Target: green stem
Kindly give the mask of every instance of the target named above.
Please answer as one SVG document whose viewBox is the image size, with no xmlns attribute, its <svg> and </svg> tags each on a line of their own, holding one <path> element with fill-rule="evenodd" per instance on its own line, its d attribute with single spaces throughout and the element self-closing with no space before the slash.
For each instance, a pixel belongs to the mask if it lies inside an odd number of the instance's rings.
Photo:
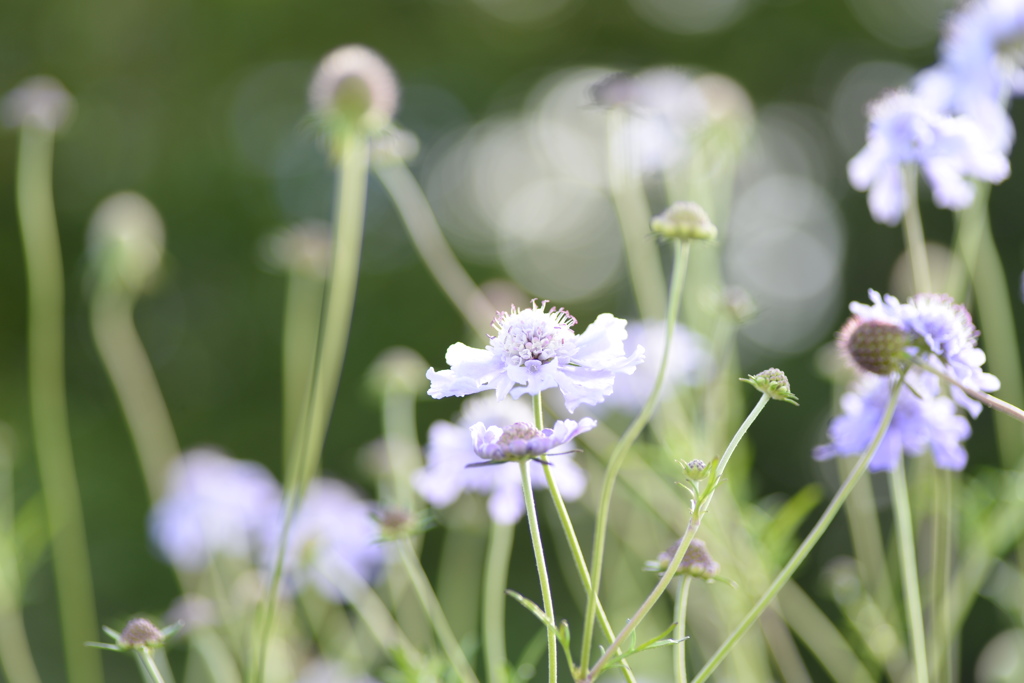
<svg viewBox="0 0 1024 683">
<path fill-rule="evenodd" d="M 596 679 L 610 659 L 650 611 L 667 588 L 682 562 L 686 551 L 699 530 L 702 521 L 709 508 L 715 492 L 723 477 L 725 469 L 734 451 L 760 413 L 771 399 L 767 394 L 762 394 L 759 400 L 734 435 L 722 456 L 716 469 L 717 475 L 715 480 L 705 491 L 692 515 L 686 531 L 675 553 L 657 584 L 602 656 L 591 669 L 586 679 L 588 683 Z"/>
<path fill-rule="evenodd" d="M 403 162 L 374 165 L 374 171 L 390 195 L 406 227 L 411 240 L 421 259 L 434 279 L 471 328 L 483 335 L 495 313 L 493 305 L 478 287 L 466 271 L 448 244 L 427 199 L 414 176 Z"/>
<path fill-rule="evenodd" d="M 115 291 L 111 285 L 99 285 L 92 296 L 90 321 L 93 335 L 99 354 L 115 390 L 137 453 L 150 500 L 157 500 L 162 492 L 167 468 L 180 451 L 178 440 L 156 376 L 133 320 L 133 301 L 123 293 Z"/>
<path fill-rule="evenodd" d="M 909 254 L 914 285 L 914 289 L 919 293 L 933 291 L 923 227 L 918 200 L 917 183 L 917 175 L 915 167 L 906 164 L 902 170 L 905 190 L 906 203 L 903 220 L 903 229 L 906 248 Z"/>
<path fill-rule="evenodd" d="M 152 652 L 148 647 L 134 651 L 138 662 L 143 671 L 147 674 L 149 683 L 166 683 L 153 657 Z"/>
<path fill-rule="evenodd" d="M 686 619 L 688 600 L 692 576 L 686 574 L 682 579 L 676 602 L 676 637 L 677 643 L 675 647 L 675 680 L 679 683 L 687 683 L 685 644 L 686 640 Z"/>
<path fill-rule="evenodd" d="M 309 391 L 316 353 L 317 339 L 324 294 L 324 282 L 297 272 L 290 272 L 287 277 L 282 340 L 282 445 L 284 460 L 284 471 L 289 472 L 295 465 L 290 460 L 294 455 L 297 431 L 300 427 L 302 406 Z"/>
<path fill-rule="evenodd" d="M 924 624 L 920 592 L 912 516 L 903 462 L 901 457 L 894 469 L 889 472 L 889 477 L 898 554 L 900 564 L 905 610 L 911 646 L 915 678 L 918 683 L 928 683 L 928 667 L 925 641 Z"/>
<path fill-rule="evenodd" d="M 336 222 L 333 255 L 312 380 L 301 416 L 302 428 L 297 431 L 294 457 L 290 458 L 293 467 L 286 473 L 285 513 L 269 589 L 257 626 L 257 632 L 247 679 L 248 683 L 261 683 L 263 676 L 267 647 L 272 630 L 281 580 L 289 530 L 305 488 L 318 467 L 343 365 L 347 345 L 358 276 L 364 218 L 368 169 L 368 145 L 365 136 L 360 130 L 350 127 L 342 132 L 340 168 L 337 176 L 338 188 L 334 213 Z"/>
<path fill-rule="evenodd" d="M 508 683 L 507 658 L 505 638 L 505 607 L 508 573 L 514 539 L 515 526 L 492 522 L 488 542 L 485 566 L 482 606 L 482 619 L 483 651 L 488 683 Z"/>
<path fill-rule="evenodd" d="M 538 521 L 536 509 L 528 467 L 528 461 L 519 461 L 522 486 L 535 560 L 541 591 L 544 610 L 547 619 L 550 624 L 556 623 L 548 573 Z M 557 636 L 553 627 L 547 626 L 548 676 L 549 683 L 556 683 L 558 658 L 557 645 Z"/>
<path fill-rule="evenodd" d="M 936 681 L 948 680 L 952 683 L 954 652 L 952 647 L 939 649 L 938 644 L 944 642 L 950 627 L 949 593 L 952 568 L 953 524 L 951 512 L 954 498 L 952 494 L 953 476 L 949 471 L 935 468 L 934 473 L 932 591 L 931 606 L 932 613 L 931 644 L 932 662 L 929 668 L 935 672 Z"/>
<path fill-rule="evenodd" d="M 692 683 L 704 683 L 778 594 L 806 558 L 832 522 L 854 487 L 867 470 L 873 456 L 886 432 L 894 414 L 899 393 L 903 385 L 903 376 L 894 384 L 885 414 L 868 448 L 858 461 L 857 465 L 844 481 L 815 525 L 787 563 L 741 622 L 699 671 Z"/>
<path fill-rule="evenodd" d="M 947 373 L 934 367 L 920 359 L 914 358 L 914 365 L 934 374 L 949 383 L 958 387 L 971 397 L 989 407 L 1012 417 L 1024 424 L 1024 410 L 1014 405 L 986 393 L 965 385 Z"/>
<path fill-rule="evenodd" d="M 690 248 L 688 243 L 676 240 L 669 300 L 665 316 L 665 342 L 657 374 L 652 391 L 643 407 L 617 443 L 611 454 L 603 481 L 596 516 L 591 566 L 592 586 L 588 592 L 581 649 L 580 666 L 587 667 L 589 662 L 602 573 L 605 547 L 612 494 L 617 476 L 625 461 L 631 447 L 646 426 L 654 412 L 663 385 L 679 310 Z"/>
<path fill-rule="evenodd" d="M 103 678 L 101 661 L 96 651 L 81 645 L 93 635 L 97 621 L 83 511 L 77 480 L 70 433 L 65 382 L 64 275 L 52 190 L 53 132 L 27 125 L 21 129 L 16 192 L 26 266 L 28 297 L 28 336 L 27 343 L 29 398 L 32 427 L 41 485 L 52 542 L 54 568 L 66 664 L 69 683 L 96 683 Z"/>
<path fill-rule="evenodd" d="M 429 615 L 430 621 L 448 659 L 463 683 L 478 683 L 478 680 L 448 623 L 441 606 L 434 593 L 411 544 L 407 538 L 397 542 L 400 558 L 413 586 L 415 592 L 425 612 Z"/>
</svg>

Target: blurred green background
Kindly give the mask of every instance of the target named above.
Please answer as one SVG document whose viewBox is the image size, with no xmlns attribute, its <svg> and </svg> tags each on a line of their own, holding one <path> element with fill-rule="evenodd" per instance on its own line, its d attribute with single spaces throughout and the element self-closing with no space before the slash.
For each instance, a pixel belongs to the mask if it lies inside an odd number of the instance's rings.
<svg viewBox="0 0 1024 683">
<path fill-rule="evenodd" d="M 560 68 L 588 66 L 633 70 L 659 64 L 680 64 L 724 73 L 745 86 L 759 110 L 800 110 L 813 163 L 828 169 L 821 186 L 841 210 L 841 273 L 831 306 L 811 337 L 790 350 L 746 348 L 744 372 L 782 366 L 804 404 L 800 410 L 773 409 L 754 428 L 759 493 L 790 492 L 823 475 L 808 453 L 821 440 L 832 390 L 815 369 L 814 354 L 846 316 L 845 301 L 865 299 L 868 286 L 886 290 L 901 246 L 900 232 L 872 224 L 863 197 L 846 186 L 843 165 L 862 140 L 861 100 L 838 88 L 854 67 L 869 62 L 906 75 L 933 62 L 940 16 L 951 3 L 910 0 L 335 0 L 6 0 L 0 7 L 0 91 L 37 72 L 58 76 L 78 100 L 77 117 L 57 142 L 55 192 L 68 280 L 68 378 L 71 418 L 101 620 L 110 624 L 136 612 L 161 613 L 175 595 L 172 574 L 151 550 L 145 534 L 146 497 L 124 422 L 91 340 L 82 286 L 84 230 L 93 207 L 111 192 L 129 188 L 147 195 L 161 211 L 167 225 L 169 261 L 165 282 L 138 306 L 138 325 L 152 357 L 184 447 L 216 443 L 234 455 L 259 460 L 280 474 L 280 330 L 284 280 L 261 264 L 259 241 L 275 229 L 298 220 L 329 217 L 330 171 L 305 120 L 305 85 L 319 57 L 340 44 L 360 41 L 390 59 L 404 87 L 397 122 L 419 135 L 423 149 L 414 169 L 424 179 L 462 131 L 487 117 L 519 113 L 537 83 Z M 463 335 L 462 323 L 419 263 L 385 194 L 373 180 L 353 336 L 324 458 L 324 470 L 372 488 L 356 452 L 380 433 L 377 407 L 362 386 L 362 371 L 386 346 L 409 345 L 437 366 L 446 347 Z M 0 417 L 19 435 L 17 489 L 21 503 L 39 489 L 28 436 L 25 372 L 25 283 L 13 198 L 16 135 L 0 135 Z M 58 647 L 47 647 L 47 635 L 57 633 L 49 570 L 39 572 L 28 585 L 26 617 L 46 680 L 59 679 Z M 994 225 L 1014 292 L 1021 265 L 1017 179 L 1011 178 L 993 197 Z M 603 309 L 629 315 L 625 281 L 571 307 L 584 324 Z M 976 422 L 971 467 L 993 462 L 990 416 Z M 948 243 L 952 219 L 924 207 L 929 238 Z M 454 404 L 424 400 L 420 428 L 454 413 Z M 479 281 L 502 275 L 500 265 L 483 259 L 469 266 Z M 106 656 L 109 671 L 129 671 L 128 663 Z"/>
</svg>

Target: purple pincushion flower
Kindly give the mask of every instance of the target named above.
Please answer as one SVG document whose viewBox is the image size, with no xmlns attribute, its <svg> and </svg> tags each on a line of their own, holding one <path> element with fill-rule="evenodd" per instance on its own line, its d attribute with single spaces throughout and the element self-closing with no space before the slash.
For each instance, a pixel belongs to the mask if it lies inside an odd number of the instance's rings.
<svg viewBox="0 0 1024 683">
<path fill-rule="evenodd" d="M 906 91 L 893 91 L 871 104 L 866 146 L 848 162 L 847 170 L 850 183 L 858 191 L 868 191 L 868 205 L 873 218 L 883 224 L 896 225 L 904 214 L 906 198 L 903 171 L 905 164 L 918 166 L 931 187 L 935 204 L 941 208 L 957 210 L 965 208 L 974 200 L 974 188 L 969 179 L 974 178 L 993 183 L 1000 183 L 1009 176 L 1010 166 L 1005 154 L 982 130 L 976 122 L 965 116 L 954 117 L 941 114 L 924 99 Z"/>
<path fill-rule="evenodd" d="M 567 443 L 580 434 L 594 428 L 597 423 L 591 418 L 584 418 L 578 423 L 572 420 L 555 421 L 553 427 L 540 430 L 526 422 L 516 422 L 506 427 L 488 426 L 481 422 L 472 425 L 469 430 L 473 443 L 474 452 L 486 462 L 469 465 L 475 466 L 530 459 L 536 459 Z"/>
<path fill-rule="evenodd" d="M 938 468 L 959 471 L 965 468 L 968 456 L 963 444 L 972 434 L 969 420 L 957 413 L 955 403 L 945 396 L 917 395 L 904 385 L 900 391 L 891 423 L 869 465 L 871 471 L 891 471 L 896 467 L 902 455 L 918 456 L 930 451 Z M 813 454 L 814 460 L 824 460 L 839 456 L 859 455 L 866 450 L 879 427 L 886 411 L 891 389 L 890 377 L 865 373 L 841 399 L 841 414 L 833 418 L 828 428 L 829 443 L 816 448 Z"/>
<path fill-rule="evenodd" d="M 259 463 L 235 459 L 211 448 L 199 448 L 186 452 L 171 466 L 165 495 L 153 506 L 149 516 L 149 534 L 155 545 L 171 564 L 183 570 L 194 571 L 203 568 L 212 556 L 218 553 L 237 558 L 251 558 L 262 535 L 272 524 L 280 509 L 281 497 L 279 486 L 271 473 Z"/>
<path fill-rule="evenodd" d="M 436 371 L 431 367 L 426 374 L 431 383 L 428 393 L 433 398 L 468 395 L 494 389 L 501 400 L 509 395 L 516 399 L 525 394 L 536 395 L 547 389 L 558 388 L 564 396 L 566 408 L 571 412 L 582 403 L 595 405 L 611 394 L 616 376 L 620 374 L 632 374 L 644 357 L 643 346 L 626 356 L 623 343 L 627 337 L 626 322 L 609 314 L 602 314 L 579 336 L 571 330 L 577 321 L 564 309 L 545 310 L 547 301 L 538 306 L 535 302 L 532 308 L 499 313 L 493 324 L 497 332 L 485 349 L 475 349 L 458 342 L 449 348 L 445 358 L 451 369 Z"/>
<path fill-rule="evenodd" d="M 496 400 L 490 397 L 480 397 L 465 401 L 458 424 L 437 420 L 428 430 L 426 449 L 426 466 L 414 474 L 413 485 L 423 499 L 436 508 L 444 508 L 454 503 L 465 491 L 488 495 L 487 507 L 490 516 L 497 524 L 514 525 L 525 512 L 520 472 L 516 466 L 467 467 L 483 463 L 469 429 L 474 425 L 485 425 L 481 432 L 482 446 L 486 453 L 489 435 L 486 427 L 526 422 L 530 419 L 530 410 L 520 403 Z M 586 485 L 585 473 L 568 455 L 561 455 L 552 461 L 551 471 L 565 500 L 572 501 L 581 497 Z M 566 436 L 586 431 L 580 427 L 594 422 L 585 419 L 572 428 L 567 428 L 566 422 L 557 423 L 550 437 L 543 437 L 549 444 Z M 548 485 L 540 462 L 531 461 L 527 465 L 534 488 L 543 488 Z M 571 451 L 574 444 L 566 439 L 550 447 Z"/>
</svg>

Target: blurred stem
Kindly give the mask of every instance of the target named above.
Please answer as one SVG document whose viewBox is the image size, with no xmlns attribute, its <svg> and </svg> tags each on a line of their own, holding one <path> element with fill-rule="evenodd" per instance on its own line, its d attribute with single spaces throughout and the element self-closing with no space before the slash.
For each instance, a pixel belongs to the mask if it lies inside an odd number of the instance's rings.
<svg viewBox="0 0 1024 683">
<path fill-rule="evenodd" d="M 548 573 L 538 521 L 535 502 L 528 467 L 529 460 L 522 460 L 519 464 L 523 493 L 540 586 L 545 616 L 551 625 L 556 623 Z M 548 658 L 548 677 L 549 683 L 556 683 L 558 658 L 556 633 L 552 625 L 546 627 Z"/>
<path fill-rule="evenodd" d="M 313 370 L 317 344 L 317 332 L 320 320 L 324 293 L 324 282 L 292 270 L 287 277 L 282 340 L 282 364 L 283 438 L 284 472 L 291 471 L 294 465 L 290 460 L 293 455 L 303 402 L 308 394 Z"/>
<path fill-rule="evenodd" d="M 374 165 L 374 171 L 390 195 L 405 224 L 411 240 L 421 259 L 434 279 L 471 328 L 481 335 L 485 335 L 487 328 L 495 313 L 494 307 L 466 271 L 448 244 L 426 197 L 416 179 L 404 162 L 398 161 L 391 163 Z"/>
<path fill-rule="evenodd" d="M 686 619 L 689 591 L 693 576 L 686 575 L 682 577 L 676 601 L 676 637 L 677 643 L 675 647 L 675 679 L 677 683 L 687 683 L 685 646 L 686 640 Z"/>
<path fill-rule="evenodd" d="M 693 504 L 697 507 L 693 511 L 686 531 L 676 551 L 655 587 L 616 637 L 610 646 L 590 670 L 585 680 L 589 683 L 595 680 L 614 654 L 650 611 L 667 588 L 677 571 L 709 508 L 717 487 L 721 484 L 725 469 L 734 451 L 753 423 L 770 400 L 768 394 L 762 394 L 759 400 L 734 435 L 716 467 L 716 478 L 698 497 Z"/>
<path fill-rule="evenodd" d="M 950 614 L 948 596 L 952 568 L 953 524 L 951 512 L 954 499 L 952 495 L 953 477 L 952 472 L 933 467 L 933 552 L 931 578 L 931 656 L 930 670 L 935 671 L 935 681 L 948 680 L 952 683 L 954 654 L 954 647 L 939 649 L 939 643 L 944 641 L 950 627 Z"/>
<path fill-rule="evenodd" d="M 913 165 L 905 164 L 902 169 L 906 198 L 903 220 L 903 229 L 905 245 L 910 258 L 914 287 L 917 293 L 932 292 L 932 284 L 922 220 L 919 207 L 916 169 Z"/>
<path fill-rule="evenodd" d="M 867 470 L 871 460 L 887 430 L 896 407 L 898 395 L 903 385 L 903 375 L 894 383 L 884 416 L 868 448 L 859 460 L 856 467 L 846 478 L 815 525 L 787 563 L 741 622 L 705 664 L 693 680 L 693 683 L 702 683 L 707 680 L 768 606 L 775 598 L 809 554 L 831 523 L 857 483 Z"/>
<path fill-rule="evenodd" d="M 407 538 L 396 542 L 400 558 L 424 611 L 428 614 L 432 625 L 448 660 L 463 683 L 479 683 L 468 661 L 448 623 L 442 608 L 433 591 L 412 545 Z"/>
<path fill-rule="evenodd" d="M 412 644 L 385 604 L 370 585 L 354 571 L 343 571 L 329 578 L 323 575 L 322 577 L 335 584 L 366 626 L 369 633 L 377 643 L 382 653 L 389 653 L 396 648 L 409 656 L 414 666 L 422 666 L 422 656 Z"/>
<path fill-rule="evenodd" d="M 903 459 L 899 458 L 896 467 L 889 472 L 890 491 L 892 502 L 897 548 L 901 572 L 903 593 L 915 678 L 918 683 L 928 683 L 928 666 L 925 642 L 924 624 L 920 592 L 912 516 Z"/>
<path fill-rule="evenodd" d="M 98 652 L 81 644 L 90 639 L 97 623 L 86 532 L 71 443 L 65 383 L 64 275 L 52 189 L 53 133 L 27 124 L 21 129 L 16 183 L 17 206 L 25 256 L 28 297 L 28 334 L 27 345 L 30 412 L 41 486 L 52 540 L 54 568 L 67 673 L 69 683 L 97 683 L 103 679 L 102 666 Z"/>
<path fill-rule="evenodd" d="M 674 264 L 670 286 L 669 301 L 665 315 L 665 340 L 657 374 L 651 393 L 640 412 L 621 437 L 610 455 L 597 508 L 591 566 L 592 585 L 588 591 L 588 598 L 585 612 L 580 661 L 581 668 L 589 666 L 594 624 L 600 587 L 612 494 L 617 476 L 632 446 L 652 416 L 659 397 L 666 373 L 675 329 L 678 318 L 690 247 L 689 243 L 677 240 L 674 244 Z M 616 651 L 617 646 L 605 653 Z"/>
<path fill-rule="evenodd" d="M 401 511 L 413 514 L 417 511 L 416 499 L 411 484 L 413 472 L 423 465 L 416 429 L 416 396 L 404 391 L 388 391 L 384 398 L 382 408 L 383 432 L 389 472 L 391 476 L 392 500 L 387 502 L 397 506 Z"/>
<path fill-rule="evenodd" d="M 508 574 L 516 526 L 496 523 L 492 521 L 488 541 L 484 575 L 482 629 L 484 657 L 488 683 L 508 683 L 505 626 L 505 605 Z"/>
<path fill-rule="evenodd" d="M 318 467 L 336 395 L 346 351 L 357 284 L 365 208 L 368 167 L 368 144 L 364 132 L 350 125 L 340 133 L 340 157 L 334 206 L 335 225 L 332 261 L 328 278 L 326 299 L 320 328 L 312 380 L 300 417 L 301 428 L 297 430 L 294 455 L 290 460 L 292 467 L 286 474 L 285 512 L 268 593 L 257 622 L 257 636 L 252 650 L 247 682 L 254 683 L 262 682 L 267 648 L 273 625 L 290 527 L 305 489 Z"/>
<path fill-rule="evenodd" d="M 92 295 L 90 321 L 93 335 L 99 354 L 117 395 L 135 446 L 146 487 L 151 501 L 157 500 L 162 491 L 167 468 L 180 451 L 177 437 L 155 373 L 133 320 L 133 299 L 110 283 L 100 282 Z"/>
<path fill-rule="evenodd" d="M 656 320 L 665 308 L 665 279 L 657 242 L 651 238 L 650 225 L 651 215 L 641 178 L 632 161 L 626 129 L 629 113 L 620 108 L 614 108 L 608 112 L 609 133 L 607 142 L 609 187 L 623 234 L 625 251 L 631 280 L 641 318 L 645 320 Z"/>
<path fill-rule="evenodd" d="M 145 673 L 149 683 L 165 683 L 165 680 L 155 662 L 151 649 L 147 648 L 133 650 L 141 670 Z"/>
</svg>

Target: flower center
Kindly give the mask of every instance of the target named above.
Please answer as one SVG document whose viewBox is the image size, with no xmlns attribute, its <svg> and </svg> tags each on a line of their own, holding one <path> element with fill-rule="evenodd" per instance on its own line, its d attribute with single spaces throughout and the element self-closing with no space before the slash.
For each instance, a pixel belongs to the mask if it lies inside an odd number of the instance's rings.
<svg viewBox="0 0 1024 683">
<path fill-rule="evenodd" d="M 514 306 L 509 313 L 500 313 L 493 324 L 498 333 L 487 348 L 502 357 L 507 364 L 513 366 L 525 366 L 538 371 L 541 366 L 561 357 L 568 359 L 575 353 L 575 335 L 570 328 L 577 322 L 565 309 L 544 311 L 545 302 L 538 307 L 535 303 L 532 309 L 517 310 Z"/>
<path fill-rule="evenodd" d="M 521 440 L 525 441 L 539 436 L 541 432 L 533 426 L 528 423 L 522 422 L 517 422 L 503 429 L 503 434 L 498 440 L 499 444 L 506 447 L 510 446 L 514 441 Z"/>
</svg>

